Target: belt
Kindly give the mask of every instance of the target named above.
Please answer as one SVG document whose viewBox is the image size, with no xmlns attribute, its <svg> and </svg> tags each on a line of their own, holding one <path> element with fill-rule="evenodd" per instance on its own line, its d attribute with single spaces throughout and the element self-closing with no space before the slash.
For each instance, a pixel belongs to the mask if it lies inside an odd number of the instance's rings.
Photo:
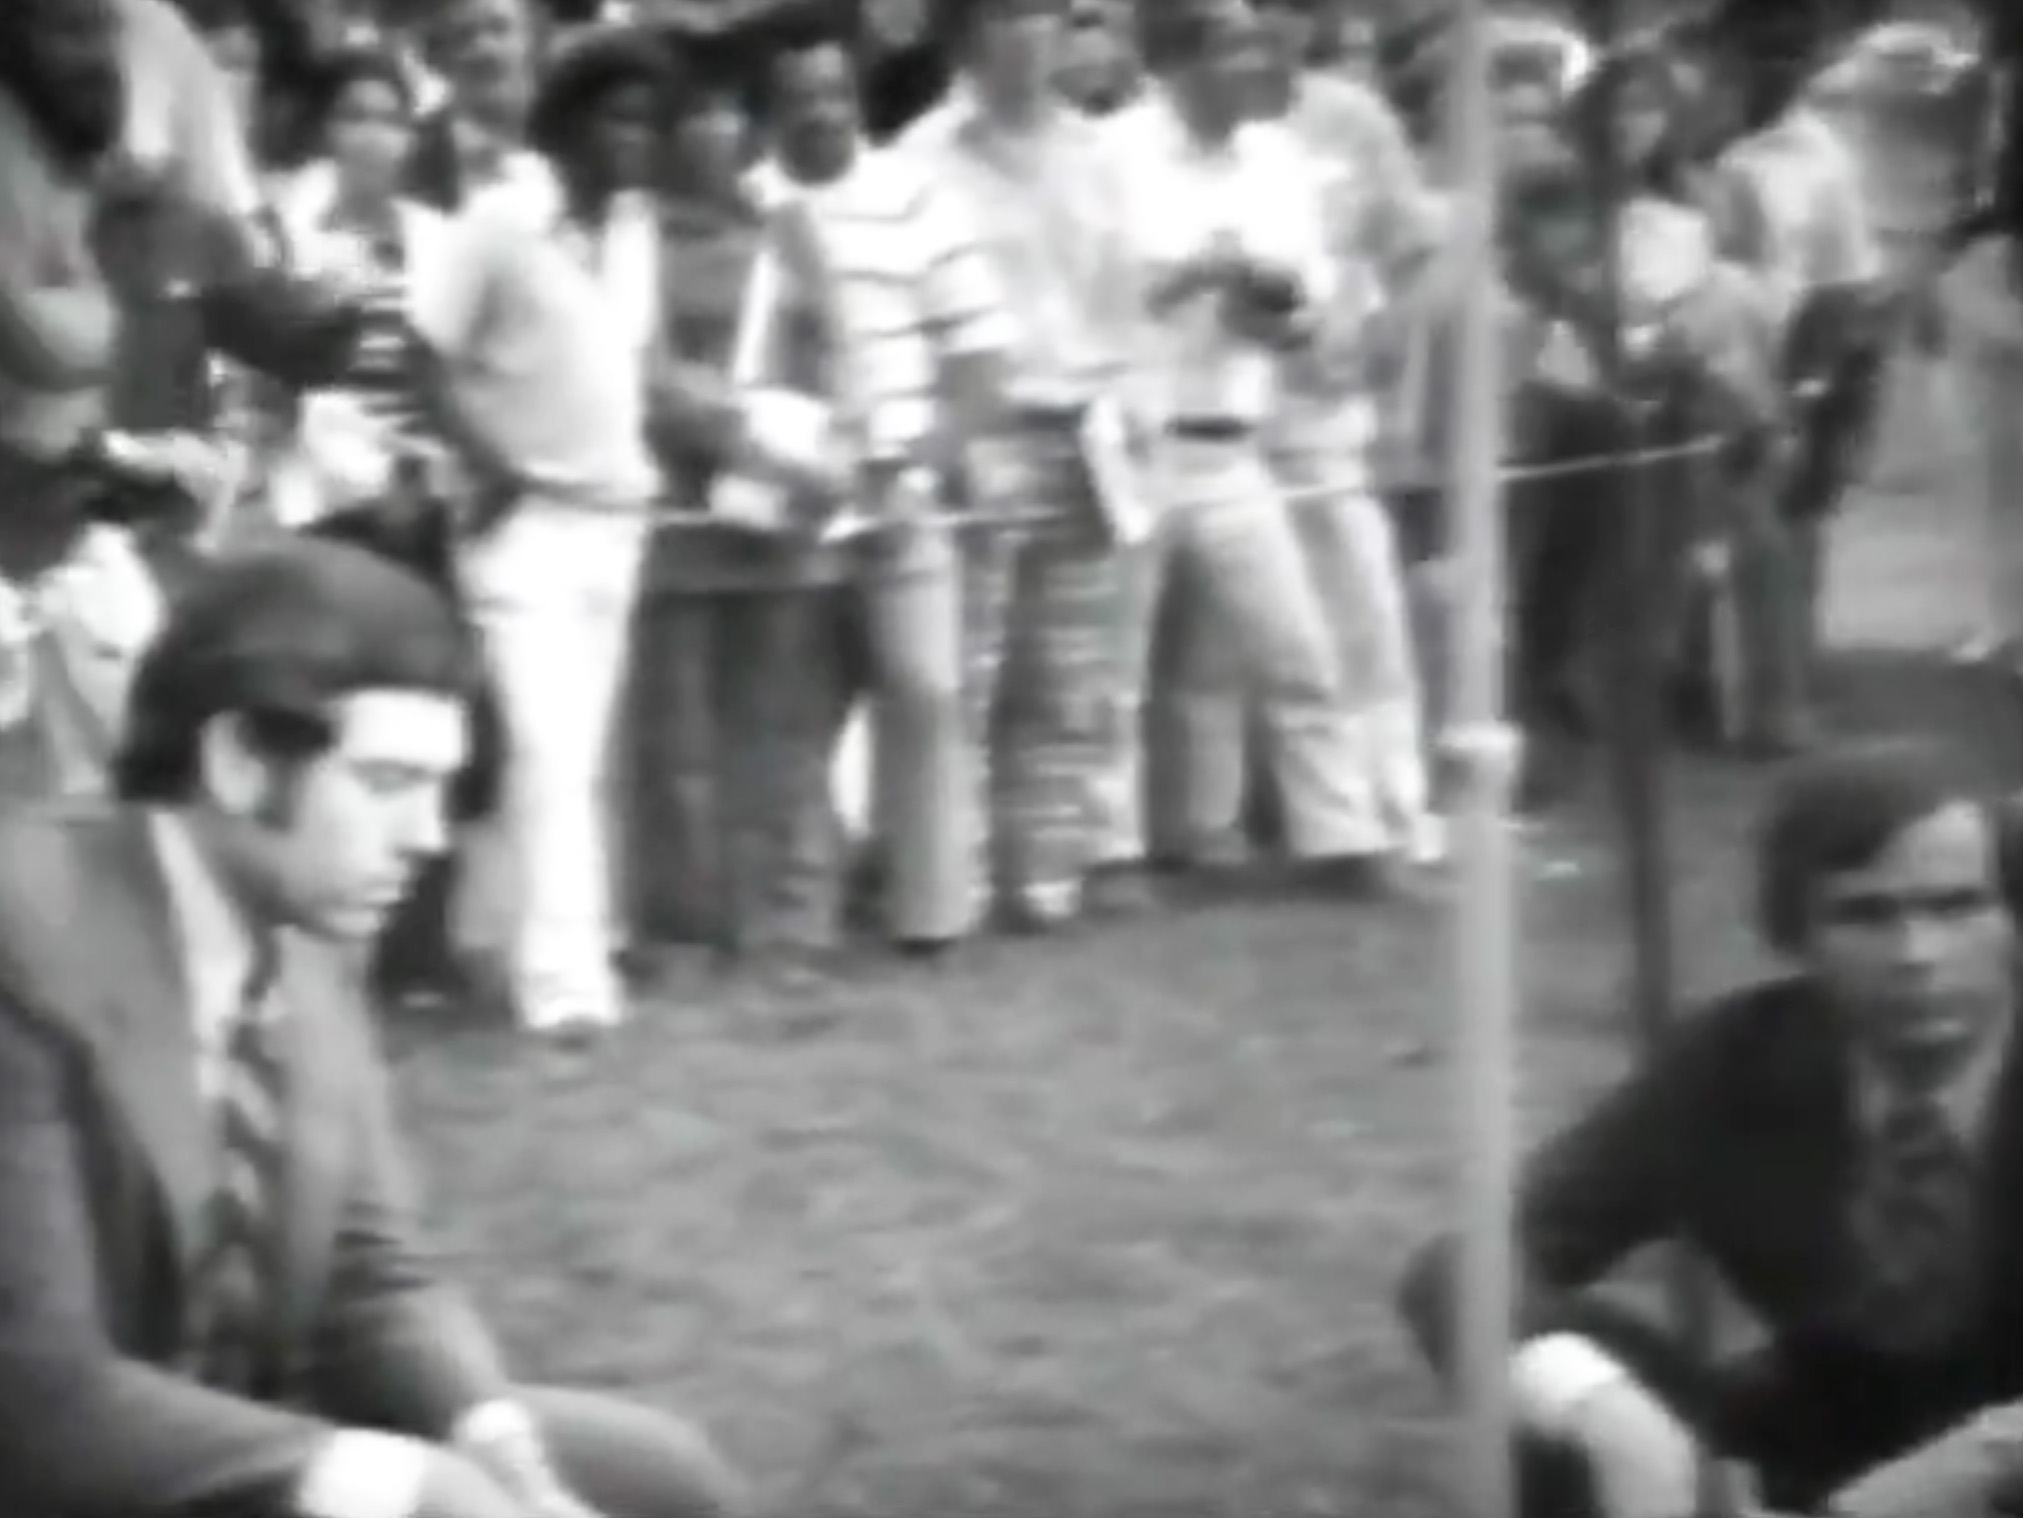
<svg viewBox="0 0 2023 1518">
<path fill-rule="evenodd" d="M 1030 430 L 1073 430 L 1081 426 L 1088 412 L 1087 404 L 1066 403 L 1062 404 L 1014 404 L 1011 410 L 1011 419 L 1018 428 Z"/>
<path fill-rule="evenodd" d="M 1256 434 L 1257 428 L 1253 422 L 1231 416 L 1183 416 L 1168 419 L 1164 430 L 1169 437 L 1185 441 L 1212 443 L 1234 443 L 1248 440 Z"/>
</svg>

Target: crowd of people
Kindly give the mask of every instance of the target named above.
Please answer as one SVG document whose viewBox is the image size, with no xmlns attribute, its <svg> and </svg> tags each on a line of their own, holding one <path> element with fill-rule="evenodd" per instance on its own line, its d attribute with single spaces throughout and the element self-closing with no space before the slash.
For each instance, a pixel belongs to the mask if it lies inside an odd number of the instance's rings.
<svg viewBox="0 0 2023 1518">
<path fill-rule="evenodd" d="M 0 17 L 6 134 L 0 464 L 5 469 L 10 788 L 38 795 L 101 785 L 135 656 L 201 565 L 298 531 L 360 543 L 424 569 L 475 628 L 492 678 L 453 860 L 420 892 L 381 960 L 390 993 L 438 993 L 461 969 L 451 938 L 483 941 L 526 1028 L 575 1037 L 617 1022 L 636 885 L 741 824 L 718 894 L 815 902 L 810 942 L 850 914 L 924 960 L 993 925 L 1037 933 L 1156 906 L 1172 875 L 1240 879 L 1260 847 L 1282 852 L 1299 887 L 1350 900 L 1420 896 L 1442 861 L 1442 629 L 1454 578 L 1442 505 L 1465 218 L 1441 134 L 1442 37 L 1407 44 L 1306 0 L 1166 0 L 1137 8 L 1004 0 L 912 7 L 785 3 L 716 33 L 612 16 L 566 27 L 514 0 L 361 10 L 312 56 L 281 47 L 248 0 L 31 0 Z M 1819 539 L 1860 427 L 1821 430 L 1805 398 L 1847 389 L 1849 313 L 1875 305 L 1877 265 L 1851 157 L 1805 95 L 1821 53 L 1764 23 L 1727 34 L 1724 54 L 1660 33 L 1598 57 L 1573 29 L 1537 18 L 1499 32 L 1500 267 L 1508 400 L 1511 706 L 1531 742 L 1520 803 L 1548 807 L 1610 708 L 1612 629 L 1642 606 L 1670 704 L 1740 750 L 1784 755 L 1810 742 Z M 1627 456 L 1665 501 L 1656 567 L 1623 572 Z M 1810 315 L 1823 369 L 1798 377 L 1788 359 Z M 1616 195 L 1621 258 L 1599 230 Z"/>
<path fill-rule="evenodd" d="M 438 0 L 299 47 L 245 0 L 12 0 L 0 12 L 0 1250 L 0 1512 L 153 1518 L 720 1518 L 747 1510 L 741 1482 L 695 1427 L 610 1397 L 526 1386 L 423 1247 L 359 958 L 377 942 L 382 993 L 443 968 L 449 900 L 497 896 L 508 991 L 525 1028 L 572 1041 L 622 1018 L 623 878 L 696 846 L 711 807 L 750 827 L 725 892 L 753 905 L 843 879 L 889 940 L 928 960 L 995 922 L 1037 933 L 1155 905 L 1167 870 L 1227 878 L 1263 843 L 1289 855 L 1302 888 L 1367 902 L 1439 868 L 1442 608 L 1453 589 L 1446 493 L 1465 234 L 1493 215 L 1506 384 L 1511 710 L 1528 741 L 1525 805 L 1551 806 L 1570 751 L 1620 717 L 1625 675 L 1738 751 L 1784 757 L 1812 746 L 1820 542 L 1866 435 L 1880 354 L 1907 306 L 1881 267 L 1851 156 L 1806 94 L 1821 52 L 1795 9 L 1749 0 L 1698 42 L 1664 32 L 1595 54 L 1566 27 L 1510 28 L 1495 51 L 1498 204 L 1469 204 L 1442 147 L 1439 36 L 1408 48 L 1302 0 L 1144 0 L 1133 15 L 1072 0 L 955 0 L 912 18 L 797 1 L 721 35 L 610 14 L 562 30 L 518 0 Z M 2014 1045 L 2018 831 L 1936 748 L 1890 741 L 1834 748 L 1788 771 L 1758 841 L 1758 928 L 1785 971 L 1719 1000 L 1532 1162 L 1515 1203 L 1520 1286 L 1511 1394 L 1526 1513 L 1677 1518 L 1719 1460 L 1751 1468 L 1750 1505 L 1869 1518 L 1964 1518 L 2014 1507 L 2020 1367 L 2004 1182 L 2020 1151 Z M 1633 1249 L 1696 1246 L 1757 1314 L 1767 1342 L 1737 1363 L 1594 1290 Z M 1452 1247 L 1435 1240 L 1411 1264 L 1401 1305 L 1432 1363 L 1451 1366 L 1460 1307 Z M 628 749 L 625 804 L 609 804 L 613 729 L 661 736 Z"/>
</svg>

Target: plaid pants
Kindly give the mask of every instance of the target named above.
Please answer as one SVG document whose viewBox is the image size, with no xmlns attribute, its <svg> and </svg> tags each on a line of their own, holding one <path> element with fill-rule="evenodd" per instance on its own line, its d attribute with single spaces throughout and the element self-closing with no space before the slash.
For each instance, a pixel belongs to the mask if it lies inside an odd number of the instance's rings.
<svg viewBox="0 0 2023 1518">
<path fill-rule="evenodd" d="M 979 442 L 972 452 L 971 484 L 975 506 L 986 516 L 1021 516 L 1032 520 L 978 527 L 964 558 L 964 716 L 978 762 L 978 883 L 1002 900 L 1051 914 L 1075 909 L 1083 877 L 1097 857 L 1097 823 L 1092 791 L 1107 766 L 1120 585 L 1118 557 L 1105 531 L 1072 422 L 1031 422 L 1012 434 Z"/>
</svg>

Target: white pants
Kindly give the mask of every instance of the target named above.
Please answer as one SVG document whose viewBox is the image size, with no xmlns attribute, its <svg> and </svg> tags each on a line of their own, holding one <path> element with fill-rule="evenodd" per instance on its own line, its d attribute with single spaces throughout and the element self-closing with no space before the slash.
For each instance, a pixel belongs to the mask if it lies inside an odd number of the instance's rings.
<svg viewBox="0 0 2023 1518">
<path fill-rule="evenodd" d="M 1327 455 L 1289 453 L 1278 458 L 1279 476 L 1292 495 L 1292 512 L 1342 655 L 1345 707 L 1361 732 L 1371 787 L 1392 842 L 1410 857 L 1425 857 L 1440 851 L 1439 830 L 1433 815 L 1423 736 L 1423 701 L 1395 529 L 1387 508 L 1365 487 L 1359 461 L 1352 460 L 1331 477 Z"/>
<path fill-rule="evenodd" d="M 1110 771 L 1098 800 L 1104 815 L 1100 856 L 1106 863 L 1143 859 L 1147 846 L 1143 801 L 1142 719 L 1160 597 L 1170 574 L 1185 572 L 1200 589 L 1205 635 L 1220 656 L 1213 662 L 1230 683 L 1176 692 L 1182 783 L 1178 807 L 1182 849 L 1198 848 L 1243 827 L 1245 714 L 1254 699 L 1269 735 L 1272 767 L 1285 807 L 1288 846 L 1300 858 L 1380 853 L 1388 843 L 1371 783 L 1362 736 L 1344 705 L 1341 651 L 1285 498 L 1254 442 L 1196 442 L 1167 438 L 1158 449 L 1148 481 L 1159 511 L 1151 542 L 1128 567 Z"/>
<path fill-rule="evenodd" d="M 612 1021 L 622 1013 L 622 997 L 611 959 L 622 935 L 613 907 L 615 875 L 610 833 L 609 756 L 626 663 L 628 634 L 648 528 L 643 509 L 590 508 L 536 498 L 527 500 L 465 559 L 465 587 L 498 687 L 507 739 L 505 806 L 472 860 L 473 883 L 487 910 L 503 914 L 506 962 L 520 1017 L 531 1028 L 579 1019 Z M 463 904 L 467 936 L 490 936 L 482 926 L 470 933 L 471 902 Z"/>
</svg>

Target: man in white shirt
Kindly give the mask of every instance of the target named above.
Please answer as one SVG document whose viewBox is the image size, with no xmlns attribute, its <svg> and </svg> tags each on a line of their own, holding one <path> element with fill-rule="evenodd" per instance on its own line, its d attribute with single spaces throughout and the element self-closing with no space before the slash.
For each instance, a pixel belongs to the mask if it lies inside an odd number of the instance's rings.
<svg viewBox="0 0 2023 1518">
<path fill-rule="evenodd" d="M 693 1427 L 601 1397 L 524 1389 L 509 1378 L 489 1332 L 426 1256 L 389 1106 L 388 1079 L 352 966 L 425 859 L 444 846 L 448 793 L 466 755 L 476 653 L 434 589 L 360 550 L 296 539 L 201 575 L 144 660 L 118 770 L 124 805 L 11 815 L 0 861 L 0 1216 L 0 1507 L 11 1513 L 258 1514 L 281 1518 L 719 1518 L 738 1505 L 733 1482 Z"/>
<path fill-rule="evenodd" d="M 1011 425 L 972 443 L 967 474 L 975 508 L 1020 519 L 1015 527 L 982 527 L 965 546 L 971 738 L 983 761 L 981 812 L 989 818 L 999 910 L 1015 927 L 1041 931 L 1078 917 L 1089 885 L 1102 909 L 1130 905 L 1146 884 L 1113 871 L 1095 871 L 1090 798 L 1117 735 L 1104 733 L 1103 713 L 1114 680 L 1108 631 L 1119 614 L 1118 540 L 1136 533 L 1091 473 L 1086 432 L 1106 407 L 1122 440 L 1122 397 L 1134 287 L 1116 186 L 1097 126 L 1058 95 L 1055 76 L 1067 18 L 1067 0 L 971 0 L 947 8 L 948 39 L 961 65 L 960 88 L 898 144 L 960 201 L 994 267 L 1019 329 L 1010 378 Z"/>
<path fill-rule="evenodd" d="M 1747 219 L 1761 245 L 1727 250 L 1760 273 L 1786 321 L 1801 302 L 1820 288 L 1868 282 L 1883 273 L 1880 248 L 1864 197 L 1860 172 L 1847 142 L 1819 110 L 1807 89 L 1823 47 L 1806 22 L 1785 21 L 1781 8 L 1771 4 L 1760 11 L 1739 11 L 1727 64 L 1741 82 L 1746 132 L 1721 155 L 1720 164 L 1747 196 L 1754 214 Z"/>
<path fill-rule="evenodd" d="M 441 210 L 454 211 L 480 190 L 501 183 L 519 187 L 519 192 L 538 198 L 546 173 L 538 155 L 528 149 L 523 137 L 536 69 L 537 27 L 526 0 L 450 0 L 430 17 L 425 34 L 430 58 L 446 82 L 446 95 L 421 115 L 411 162 L 410 194 Z"/>
<path fill-rule="evenodd" d="M 1244 56 L 1252 20 L 1229 7 L 1203 7 L 1167 15 L 1147 35 L 1157 82 L 1142 99 L 1105 123 L 1140 286 L 1131 381 L 1134 409 L 1150 435 L 1149 486 L 1158 517 L 1126 634 L 1134 709 L 1149 679 L 1154 610 L 1166 578 L 1182 561 L 1203 589 L 1206 625 L 1195 634 L 1215 638 L 1230 687 L 1181 692 L 1176 737 L 1184 786 L 1179 853 L 1201 867 L 1229 862 L 1243 837 L 1245 696 L 1261 708 L 1291 851 L 1321 883 L 1361 892 L 1387 845 L 1356 723 L 1345 705 L 1339 651 L 1286 500 L 1265 460 L 1262 431 L 1280 400 L 1284 368 L 1313 358 L 1319 315 L 1334 298 L 1338 281 L 1316 176 L 1296 142 L 1276 125 L 1249 120 L 1255 99 Z M 1135 754 L 1113 774 L 1107 819 L 1109 858 L 1143 858 L 1147 845 L 1140 807 L 1141 766 Z"/>
<path fill-rule="evenodd" d="M 572 1037 L 615 1024 L 624 1008 L 611 958 L 618 943 L 605 812 L 605 760 L 616 711 L 635 587 L 660 481 L 646 437 L 647 371 L 659 331 L 657 226 L 631 192 L 650 175 L 664 60 L 650 36 L 627 32 L 592 37 L 556 61 L 537 102 L 530 135 L 554 171 L 543 196 L 502 184 L 480 194 L 455 222 L 440 258 L 418 270 L 409 300 L 434 421 L 476 481 L 465 574 L 471 605 L 497 673 L 510 750 L 503 839 L 516 919 L 506 957 L 518 1013 L 529 1030 Z"/>
<path fill-rule="evenodd" d="M 1389 510 L 1376 494 L 1372 460 L 1383 401 L 1379 388 L 1390 341 L 1383 327 L 1404 323 L 1400 313 L 1436 245 L 1435 215 L 1401 122 L 1375 90 L 1306 63 L 1315 30 L 1317 0 L 1262 0 L 1266 118 L 1282 124 L 1308 153 L 1320 182 L 1338 274 L 1337 296 L 1321 341 L 1323 362 L 1292 365 L 1269 437 L 1273 462 L 1288 493 L 1342 649 L 1345 697 L 1364 731 L 1370 784 L 1400 856 L 1427 863 L 1442 851 L 1424 754 L 1422 697 L 1397 537 Z"/>
<path fill-rule="evenodd" d="M 871 698 L 870 821 L 883 877 L 885 930 L 904 950 L 932 957 L 972 930 L 981 901 L 975 759 L 965 722 L 960 539 L 945 520 L 943 483 L 970 439 L 1001 416 L 1016 330 L 997 277 L 958 201 L 912 157 L 867 145 L 852 22 L 818 15 L 791 20 L 774 38 L 763 81 L 771 154 L 753 175 L 760 202 L 808 229 L 826 274 L 818 301 L 831 315 L 833 401 L 860 449 L 854 503 L 878 526 L 862 539 L 861 602 Z"/>
</svg>

